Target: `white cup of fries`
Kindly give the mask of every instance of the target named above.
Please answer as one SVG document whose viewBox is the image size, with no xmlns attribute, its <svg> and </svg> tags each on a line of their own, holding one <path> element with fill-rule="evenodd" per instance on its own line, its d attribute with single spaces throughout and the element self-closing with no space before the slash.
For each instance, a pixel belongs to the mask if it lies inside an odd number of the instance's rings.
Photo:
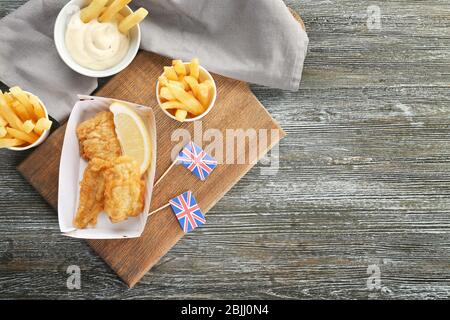
<svg viewBox="0 0 450 320">
<path fill-rule="evenodd" d="M 10 92 L 0 93 L 0 149 L 5 148 L 15 151 L 24 151 L 35 147 L 41 144 L 49 135 L 52 123 L 49 119 L 47 110 L 43 102 L 36 96 L 29 92 L 23 90 L 17 86 L 10 89 Z"/>
<path fill-rule="evenodd" d="M 54 39 L 57 50 L 62 60 L 73 70 L 85 76 L 98 78 L 111 76 L 118 73 L 127 67 L 134 59 L 138 53 L 141 41 L 141 32 L 139 24 L 145 17 L 149 13 L 143 8 L 133 12 L 127 4 L 131 1 L 123 0 L 71 0 L 61 10 L 56 20 L 54 28 Z M 69 26 L 73 26 L 72 17 L 77 14 L 84 21 L 88 19 L 86 24 L 92 20 L 99 24 L 108 22 L 117 23 L 116 29 L 122 30 L 121 22 L 124 21 L 126 32 L 126 43 L 127 49 L 121 50 L 121 54 L 114 60 L 112 65 L 108 65 L 103 68 L 96 66 L 95 68 L 80 62 L 72 49 L 72 46 L 79 46 L 80 50 L 87 43 L 81 43 L 80 38 L 75 35 L 70 43 L 67 33 Z M 98 47 L 93 47 L 92 49 L 82 52 L 82 56 L 91 53 L 98 54 Z M 99 37 L 98 29 L 86 36 L 83 40 L 92 38 L 93 36 Z M 101 43 L 102 46 L 108 42 L 101 39 L 91 39 L 93 43 Z M 103 15 L 108 15 L 109 18 L 101 19 Z M 113 12 L 111 14 L 105 13 L 105 11 Z M 83 19 L 83 15 L 88 18 Z M 106 32 L 105 35 L 111 34 Z M 110 46 L 103 49 L 110 48 Z"/>
<path fill-rule="evenodd" d="M 172 60 L 172 67 L 165 67 L 163 73 L 159 78 L 156 87 L 156 95 L 158 104 L 166 115 L 175 120 L 181 122 L 192 122 L 200 120 L 208 114 L 214 107 L 217 96 L 217 89 L 216 84 L 211 74 L 204 68 L 199 63 L 198 59 L 194 58 L 191 62 L 183 62 L 180 60 Z M 182 96 L 174 96 L 172 89 L 177 89 Z M 192 71 L 194 67 L 196 71 L 194 76 Z M 201 109 L 197 112 L 196 104 Z M 168 88 L 174 86 L 177 88 Z M 183 69 L 180 64 L 184 65 Z M 205 95 L 201 94 L 205 91 Z"/>
</svg>

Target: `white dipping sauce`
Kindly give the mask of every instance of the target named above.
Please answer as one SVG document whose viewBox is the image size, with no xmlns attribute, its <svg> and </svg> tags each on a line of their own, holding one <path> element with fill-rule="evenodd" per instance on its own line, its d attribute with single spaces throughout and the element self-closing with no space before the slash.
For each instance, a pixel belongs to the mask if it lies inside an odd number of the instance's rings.
<svg viewBox="0 0 450 320">
<path fill-rule="evenodd" d="M 86 68 L 94 70 L 105 70 L 115 66 L 125 57 L 130 46 L 130 41 L 128 36 L 121 33 L 116 22 L 100 23 L 96 18 L 88 23 L 84 23 L 80 18 L 80 13 L 78 12 L 71 17 L 66 32 L 65 39 L 67 50 L 75 61 L 80 65 Z"/>
</svg>

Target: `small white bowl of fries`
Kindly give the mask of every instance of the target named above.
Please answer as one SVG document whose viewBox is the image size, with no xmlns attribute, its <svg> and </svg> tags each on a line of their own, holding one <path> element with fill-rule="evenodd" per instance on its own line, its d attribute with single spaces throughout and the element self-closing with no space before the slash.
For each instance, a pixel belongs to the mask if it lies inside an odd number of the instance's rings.
<svg viewBox="0 0 450 320">
<path fill-rule="evenodd" d="M 158 79 L 156 87 L 156 95 L 158 103 L 161 108 L 166 115 L 175 120 L 181 122 L 193 122 L 201 119 L 207 115 L 214 107 L 217 96 L 217 88 L 214 80 L 211 74 L 199 64 L 199 60 L 195 58 L 190 62 L 183 62 L 180 60 L 172 60 L 172 66 L 164 66 L 164 72 Z"/>
<path fill-rule="evenodd" d="M 49 134 L 52 123 L 49 119 L 47 109 L 41 100 L 36 96 L 16 86 L 12 88 L 8 92 L 2 93 L 0 90 L 0 149 L 5 148 L 16 151 L 24 151 L 36 147 L 46 139 Z"/>
<path fill-rule="evenodd" d="M 54 39 L 57 50 L 62 60 L 73 70 L 85 76 L 98 78 L 111 76 L 118 73 L 131 64 L 138 52 L 141 41 L 141 32 L 139 24 L 148 14 L 147 9 L 141 8 L 133 12 L 128 5 L 132 0 L 70 0 L 61 10 L 56 20 L 54 28 Z"/>
</svg>

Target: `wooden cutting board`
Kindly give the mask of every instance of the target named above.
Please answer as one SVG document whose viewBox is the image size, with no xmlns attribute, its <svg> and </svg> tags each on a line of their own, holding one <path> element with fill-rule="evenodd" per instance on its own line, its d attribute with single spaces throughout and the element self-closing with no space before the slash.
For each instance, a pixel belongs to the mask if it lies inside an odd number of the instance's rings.
<svg viewBox="0 0 450 320">
<path fill-rule="evenodd" d="M 143 235 L 139 239 L 117 240 L 88 240 L 90 245 L 130 287 L 134 286 L 139 280 L 182 237 L 183 233 L 171 209 L 167 208 L 149 218 Z M 161 73 L 164 65 L 170 65 L 170 60 L 151 53 L 140 52 L 134 62 L 125 70 L 109 81 L 96 95 L 110 97 L 153 107 L 155 113 L 157 128 L 157 169 L 156 178 L 160 177 L 171 164 L 171 154 L 173 147 L 178 144 L 178 140 L 172 142 L 171 135 L 178 128 L 186 129 L 194 139 L 194 124 L 180 124 L 166 116 L 156 104 L 155 89 L 156 79 Z M 245 164 L 221 164 L 204 183 L 199 180 L 182 166 L 175 166 L 154 190 L 151 208 L 154 210 L 168 203 L 168 200 L 188 190 L 193 192 L 203 212 L 207 213 L 244 174 L 279 140 L 271 141 L 269 132 L 269 142 L 266 147 L 259 148 L 255 154 L 256 158 L 247 159 Z M 258 129 L 278 130 L 280 139 L 285 134 L 251 92 L 247 84 L 213 74 L 218 87 L 218 97 L 215 107 L 202 121 L 202 133 L 209 129 L 219 129 L 225 138 L 225 129 Z M 17 168 L 20 172 L 55 209 L 57 209 L 59 164 L 65 129 L 65 124 L 59 128 Z M 248 138 L 245 144 L 246 153 L 250 156 L 249 146 L 258 144 L 250 144 Z M 235 158 L 239 155 L 235 151 Z"/>
<path fill-rule="evenodd" d="M 259 145 L 259 136 L 257 142 L 246 139 L 244 151 L 248 155 L 244 164 L 220 164 L 205 182 L 200 181 L 183 167 L 177 166 L 154 188 L 151 211 L 167 204 L 168 200 L 190 189 L 195 196 L 202 210 L 205 214 L 253 167 L 255 163 L 271 149 L 285 134 L 252 93 L 246 83 L 213 74 L 218 88 L 218 96 L 215 107 L 202 121 L 202 132 L 211 129 L 218 129 L 225 138 L 225 129 L 262 129 L 278 131 L 278 138 L 272 139 L 268 134 L 268 143 L 256 150 L 249 150 L 251 146 Z M 144 233 L 140 238 L 121 240 L 88 240 L 89 244 L 131 288 L 182 238 L 184 234 L 170 208 L 166 208 L 148 219 Z M 171 135 L 177 129 L 187 129 L 193 138 L 194 124 L 181 124 L 167 117 L 156 104 L 155 89 L 156 79 L 162 72 L 163 66 L 170 65 L 170 60 L 152 53 L 140 52 L 131 65 L 108 82 L 96 95 L 124 100 L 152 107 L 154 111 L 157 125 L 157 165 L 156 180 L 160 177 L 171 164 L 171 151 L 178 141 L 172 142 Z M 62 125 L 37 149 L 23 162 L 18 166 L 18 170 L 50 204 L 57 210 L 59 166 L 62 146 L 66 126 Z M 298 14 L 290 10 L 303 29 L 304 25 Z M 250 151 L 256 151 L 252 157 Z M 235 152 L 235 159 L 240 155 Z"/>
</svg>

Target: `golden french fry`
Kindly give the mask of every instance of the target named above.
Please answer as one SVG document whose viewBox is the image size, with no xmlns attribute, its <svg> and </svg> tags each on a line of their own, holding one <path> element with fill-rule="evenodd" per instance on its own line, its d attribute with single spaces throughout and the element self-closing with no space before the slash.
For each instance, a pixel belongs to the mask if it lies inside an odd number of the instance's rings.
<svg viewBox="0 0 450 320">
<path fill-rule="evenodd" d="M 3 148 L 7 148 L 20 146 L 26 143 L 25 142 L 25 141 L 19 139 L 9 138 L 0 138 L 0 149 Z"/>
<path fill-rule="evenodd" d="M 40 135 L 45 131 L 50 129 L 52 124 L 52 123 L 49 119 L 45 118 L 42 118 L 37 121 L 37 122 L 34 129 L 34 132 Z"/>
<path fill-rule="evenodd" d="M 7 134 L 7 132 L 4 126 L 0 126 L 0 138 L 4 138 Z"/>
<path fill-rule="evenodd" d="M 86 7 L 81 10 L 80 15 L 81 20 L 85 23 L 88 23 L 93 20 L 98 18 L 108 1 L 109 0 L 92 0 L 90 4 Z"/>
<path fill-rule="evenodd" d="M 178 121 L 183 122 L 186 120 L 188 113 L 186 110 L 179 110 L 181 109 L 177 110 L 175 116 Z"/>
<path fill-rule="evenodd" d="M 189 90 L 190 89 L 189 85 L 184 78 L 186 77 L 184 76 L 180 76 L 180 80 L 179 80 L 183 85 L 185 89 L 185 90 Z"/>
<path fill-rule="evenodd" d="M 160 93 L 160 97 L 170 101 L 171 100 L 175 100 L 175 97 L 171 94 L 170 90 L 166 87 L 162 87 L 164 88 L 161 88 Z"/>
<path fill-rule="evenodd" d="M 119 27 L 119 31 L 124 34 L 127 34 L 129 30 L 130 30 L 135 26 L 145 19 L 145 18 L 148 14 L 147 10 L 143 8 L 139 8 L 139 9 L 126 17 L 120 22 Z"/>
<path fill-rule="evenodd" d="M 171 100 L 173 101 L 168 101 L 164 103 L 161 104 L 161 107 L 166 110 L 175 109 L 188 111 L 188 113 L 191 109 L 187 106 L 180 102 L 176 100 Z"/>
<path fill-rule="evenodd" d="M 179 63 L 183 63 L 183 61 L 181 60 L 172 60 L 172 66 L 174 66 Z"/>
<path fill-rule="evenodd" d="M 114 19 L 114 18 L 118 12 L 119 13 L 126 5 L 132 1 L 130 0 L 115 0 L 108 6 L 106 10 L 102 13 L 98 19 L 100 23 L 101 21 L 102 23 L 106 22 L 109 22 Z"/>
<path fill-rule="evenodd" d="M 184 90 L 186 89 L 185 85 L 180 81 L 169 80 L 168 83 L 176 86 Z"/>
<path fill-rule="evenodd" d="M 187 106 L 189 108 L 189 112 L 195 115 L 197 115 L 201 114 L 204 110 L 204 109 L 200 102 L 193 96 L 188 93 L 184 90 L 179 87 L 169 83 L 168 86 L 167 86 L 174 97 L 183 104 Z"/>
<path fill-rule="evenodd" d="M 30 119 L 31 119 L 31 117 L 25 107 L 17 101 L 15 101 L 12 105 L 13 108 L 12 108 L 14 112 L 18 115 L 20 119 L 24 122 Z"/>
<path fill-rule="evenodd" d="M 161 87 L 163 86 L 167 86 L 168 84 L 168 79 L 163 75 L 164 76 L 160 76 L 158 79 L 159 82 Z"/>
<path fill-rule="evenodd" d="M 202 82 L 204 85 L 208 86 L 209 92 L 209 99 L 210 99 L 209 103 L 211 103 L 212 98 L 213 99 L 215 92 L 215 86 L 212 80 L 204 80 L 206 81 Z"/>
<path fill-rule="evenodd" d="M 24 129 L 23 124 L 23 123 L 7 103 L 5 99 L 3 94 L 0 92 L 0 116 L 8 122 L 11 127 L 17 129 L 22 130 Z"/>
<path fill-rule="evenodd" d="M 9 134 L 15 138 L 21 140 L 25 141 L 31 144 L 33 144 L 37 139 L 38 141 L 39 136 L 31 132 L 32 133 L 26 133 L 23 131 L 12 128 L 7 127 L 6 129 Z"/>
<path fill-rule="evenodd" d="M 33 107 L 29 100 L 29 97 L 20 87 L 16 86 L 17 87 L 10 88 L 10 92 L 14 97 L 16 99 L 25 107 L 28 114 L 31 118 L 33 121 L 37 120 L 36 116 L 35 118 Z"/>
<path fill-rule="evenodd" d="M 190 70 L 190 75 L 198 80 L 199 78 L 199 59 L 197 58 L 193 58 L 195 59 L 192 59 L 189 66 Z"/>
<path fill-rule="evenodd" d="M 164 67 L 164 75 L 168 80 L 177 81 L 179 80 L 178 77 L 177 73 L 175 72 L 174 67 Z"/>
<path fill-rule="evenodd" d="M 39 101 L 36 97 L 31 95 L 29 98 L 30 103 L 32 104 L 34 113 L 37 119 L 44 118 L 46 117 L 43 107 Z"/>
<path fill-rule="evenodd" d="M 3 127 L 7 126 L 8 124 L 8 123 L 0 114 L 0 126 Z"/>
<path fill-rule="evenodd" d="M 211 101 L 210 94 L 209 86 L 203 83 L 202 82 L 199 86 L 199 92 L 198 97 L 197 97 L 201 104 L 206 108 L 208 108 Z"/>
<path fill-rule="evenodd" d="M 31 133 L 35 127 L 35 125 L 32 120 L 28 120 L 24 122 L 24 128 L 25 133 Z"/>
<path fill-rule="evenodd" d="M 184 77 L 184 79 L 188 84 L 194 95 L 194 96 L 198 98 L 199 92 L 199 84 L 196 78 L 195 78 L 191 76 L 188 76 Z"/>
<path fill-rule="evenodd" d="M 184 64 L 181 60 L 175 60 L 175 65 L 174 63 L 173 67 L 175 71 L 179 77 L 183 77 L 186 76 L 187 73 L 186 68 Z"/>
<path fill-rule="evenodd" d="M 13 94 L 8 93 L 4 93 L 4 97 L 8 104 L 11 105 L 13 104 L 15 100 L 13 96 L 11 95 Z"/>
<path fill-rule="evenodd" d="M 125 19 L 125 16 L 119 13 L 117 13 L 115 17 L 116 22 L 119 24 Z"/>
</svg>

